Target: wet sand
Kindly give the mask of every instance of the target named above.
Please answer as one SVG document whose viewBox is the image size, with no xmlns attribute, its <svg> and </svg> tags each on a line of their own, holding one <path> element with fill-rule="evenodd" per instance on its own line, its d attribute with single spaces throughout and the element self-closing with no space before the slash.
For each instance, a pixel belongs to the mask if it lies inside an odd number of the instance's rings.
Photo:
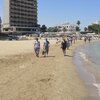
<svg viewBox="0 0 100 100">
<path fill-rule="evenodd" d="M 63 56 L 62 51 L 59 44 L 58 43 L 57 45 L 55 40 L 50 40 L 50 51 L 49 56 L 45 58 L 40 54 L 40 56 L 39 58 L 35 57 L 33 50 L 33 41 L 0 41 L 0 100 L 81 100 L 88 95 L 87 91 L 82 81 L 79 77 L 74 64 L 72 63 L 73 51 L 78 45 L 83 44 L 83 42 L 79 40 L 79 41 L 70 48 L 70 50 L 67 50 L 67 56 Z M 43 43 L 43 40 L 40 42 Z"/>
</svg>

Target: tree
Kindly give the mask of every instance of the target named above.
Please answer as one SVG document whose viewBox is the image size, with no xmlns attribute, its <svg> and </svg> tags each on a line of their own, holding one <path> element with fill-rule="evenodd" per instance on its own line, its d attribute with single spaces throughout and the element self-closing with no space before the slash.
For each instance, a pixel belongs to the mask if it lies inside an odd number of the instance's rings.
<svg viewBox="0 0 100 100">
<path fill-rule="evenodd" d="M 92 24 L 94 25 L 89 25 L 88 28 L 89 31 L 94 32 L 98 34 L 100 34 L 100 25 L 98 24 Z"/>
<path fill-rule="evenodd" d="M 49 32 L 57 32 L 58 30 L 58 28 L 56 27 L 50 27 L 46 30 Z"/>
<path fill-rule="evenodd" d="M 80 21 L 78 19 L 77 23 L 78 27 L 80 25 Z"/>
<path fill-rule="evenodd" d="M 93 31 L 92 25 L 89 25 L 88 28 L 89 31 Z"/>
<path fill-rule="evenodd" d="M 53 32 L 58 32 L 58 28 L 56 27 L 54 27 L 53 30 Z"/>
<path fill-rule="evenodd" d="M 47 30 L 47 32 L 53 32 L 53 27 L 49 27 Z"/>
<path fill-rule="evenodd" d="M 85 33 L 88 29 L 86 26 L 84 29 Z"/>
<path fill-rule="evenodd" d="M 76 31 L 80 31 L 80 29 L 77 25 L 76 27 Z"/>
<path fill-rule="evenodd" d="M 76 31 L 80 31 L 80 21 L 78 20 L 77 22 Z"/>
<path fill-rule="evenodd" d="M 49 32 L 59 32 L 60 31 L 59 27 L 50 27 L 46 30 Z"/>
<path fill-rule="evenodd" d="M 40 29 L 42 33 L 43 32 L 46 32 L 47 31 L 47 27 L 44 25 L 42 25 Z"/>
<path fill-rule="evenodd" d="M 66 27 L 63 27 L 63 32 L 66 32 L 67 31 Z"/>
</svg>

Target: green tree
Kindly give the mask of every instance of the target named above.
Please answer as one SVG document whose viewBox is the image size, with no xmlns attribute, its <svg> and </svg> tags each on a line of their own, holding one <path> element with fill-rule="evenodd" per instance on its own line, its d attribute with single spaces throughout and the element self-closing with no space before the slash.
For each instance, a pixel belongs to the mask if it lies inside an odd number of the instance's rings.
<svg viewBox="0 0 100 100">
<path fill-rule="evenodd" d="M 58 32 L 58 28 L 56 27 L 55 26 L 53 31 L 55 32 Z"/>
<path fill-rule="evenodd" d="M 89 31 L 93 31 L 92 25 L 89 25 L 88 28 Z"/>
<path fill-rule="evenodd" d="M 50 27 L 46 30 L 49 32 L 57 32 L 58 30 L 58 28 L 56 27 Z"/>
<path fill-rule="evenodd" d="M 100 34 L 100 25 L 98 24 L 92 24 L 94 25 L 89 25 L 88 28 L 89 31 L 94 32 L 98 34 Z"/>
<path fill-rule="evenodd" d="M 42 25 L 40 29 L 42 33 L 43 32 L 46 32 L 47 31 L 47 27 L 44 25 Z"/>
<path fill-rule="evenodd" d="M 58 27 L 50 27 L 46 30 L 49 32 L 59 32 L 60 31 Z"/>
<path fill-rule="evenodd" d="M 86 26 L 84 29 L 85 33 L 88 29 Z"/>
<path fill-rule="evenodd" d="M 47 32 L 52 32 L 53 31 L 53 27 L 49 27 L 48 29 L 47 27 Z"/>
<path fill-rule="evenodd" d="M 80 31 L 80 30 L 79 26 L 76 26 L 76 31 Z"/>
<path fill-rule="evenodd" d="M 63 32 L 66 32 L 67 31 L 66 27 L 63 27 Z"/>
<path fill-rule="evenodd" d="M 76 31 L 80 31 L 80 21 L 78 20 L 76 24 L 77 24 L 76 29 Z"/>
<path fill-rule="evenodd" d="M 77 22 L 78 27 L 79 25 L 80 27 L 80 23 L 81 24 L 79 20 Z"/>
</svg>

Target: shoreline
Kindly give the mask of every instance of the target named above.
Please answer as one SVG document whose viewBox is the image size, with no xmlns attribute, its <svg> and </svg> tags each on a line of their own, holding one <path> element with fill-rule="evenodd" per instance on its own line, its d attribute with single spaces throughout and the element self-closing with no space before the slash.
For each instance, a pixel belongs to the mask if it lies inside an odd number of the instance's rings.
<svg viewBox="0 0 100 100">
<path fill-rule="evenodd" d="M 84 100 L 84 99 L 88 94 L 88 92 L 83 82 L 79 77 L 78 72 L 77 74 L 76 68 L 72 61 L 73 53 L 75 48 L 81 44 L 85 43 L 81 40 L 78 40 L 76 44 L 73 44 L 73 46 L 71 46 L 70 50 L 67 50 L 67 55 L 68 56 L 64 57 L 61 49 L 59 44 L 55 44 L 56 41 L 51 41 L 50 39 L 50 50 L 49 57 L 44 58 L 41 54 L 40 57 L 41 58 L 36 58 L 34 54 L 33 55 L 33 50 L 31 50 L 33 41 L 32 41 L 27 44 L 31 44 L 31 46 L 25 44 L 24 47 L 25 51 L 30 50 L 32 51 L 28 53 L 26 52 L 19 54 L 12 55 L 5 58 L 1 58 L 0 61 L 0 99 L 2 100 L 6 99 L 7 100 L 15 99 L 14 100 L 58 100 Z M 12 45 L 11 47 L 14 49 L 14 48 Z M 16 49 L 18 47 L 15 47 L 15 51 Z M 27 41 L 23 42 L 26 43 L 27 43 Z M 15 45 L 18 46 L 18 45 L 19 44 Z M 15 41 L 15 43 L 14 46 L 16 43 Z M 24 45 L 19 45 L 22 46 Z"/>
<path fill-rule="evenodd" d="M 87 45 L 83 45 L 78 47 L 79 48 L 76 48 L 74 55 L 74 63 L 77 67 L 77 70 L 81 79 L 83 80 L 86 87 L 89 93 L 89 94 L 86 98 L 85 100 L 99 100 L 100 98 L 100 94 L 99 90 L 100 92 L 99 85 L 96 81 L 97 76 L 96 78 L 94 74 L 94 73 L 91 72 L 93 71 L 94 72 L 96 70 L 93 70 L 93 66 L 91 61 L 88 57 L 88 54 L 87 56 L 85 50 L 89 49 L 86 47 L 90 45 L 88 43 Z M 96 43 L 97 42 L 98 44 L 98 41 L 95 41 L 90 44 L 91 45 L 92 45 Z"/>
</svg>

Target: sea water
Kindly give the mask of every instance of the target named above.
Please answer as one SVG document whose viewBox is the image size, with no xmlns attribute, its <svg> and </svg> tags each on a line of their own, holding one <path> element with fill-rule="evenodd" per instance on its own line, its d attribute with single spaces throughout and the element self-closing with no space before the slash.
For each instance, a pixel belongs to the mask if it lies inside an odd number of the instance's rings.
<svg viewBox="0 0 100 100">
<path fill-rule="evenodd" d="M 93 43 L 83 45 L 77 48 L 74 53 L 74 60 L 73 58 L 74 63 L 77 67 L 77 69 L 81 79 L 85 81 L 84 82 L 89 92 L 89 96 L 83 100 L 100 100 L 100 41 L 98 41 Z"/>
</svg>

